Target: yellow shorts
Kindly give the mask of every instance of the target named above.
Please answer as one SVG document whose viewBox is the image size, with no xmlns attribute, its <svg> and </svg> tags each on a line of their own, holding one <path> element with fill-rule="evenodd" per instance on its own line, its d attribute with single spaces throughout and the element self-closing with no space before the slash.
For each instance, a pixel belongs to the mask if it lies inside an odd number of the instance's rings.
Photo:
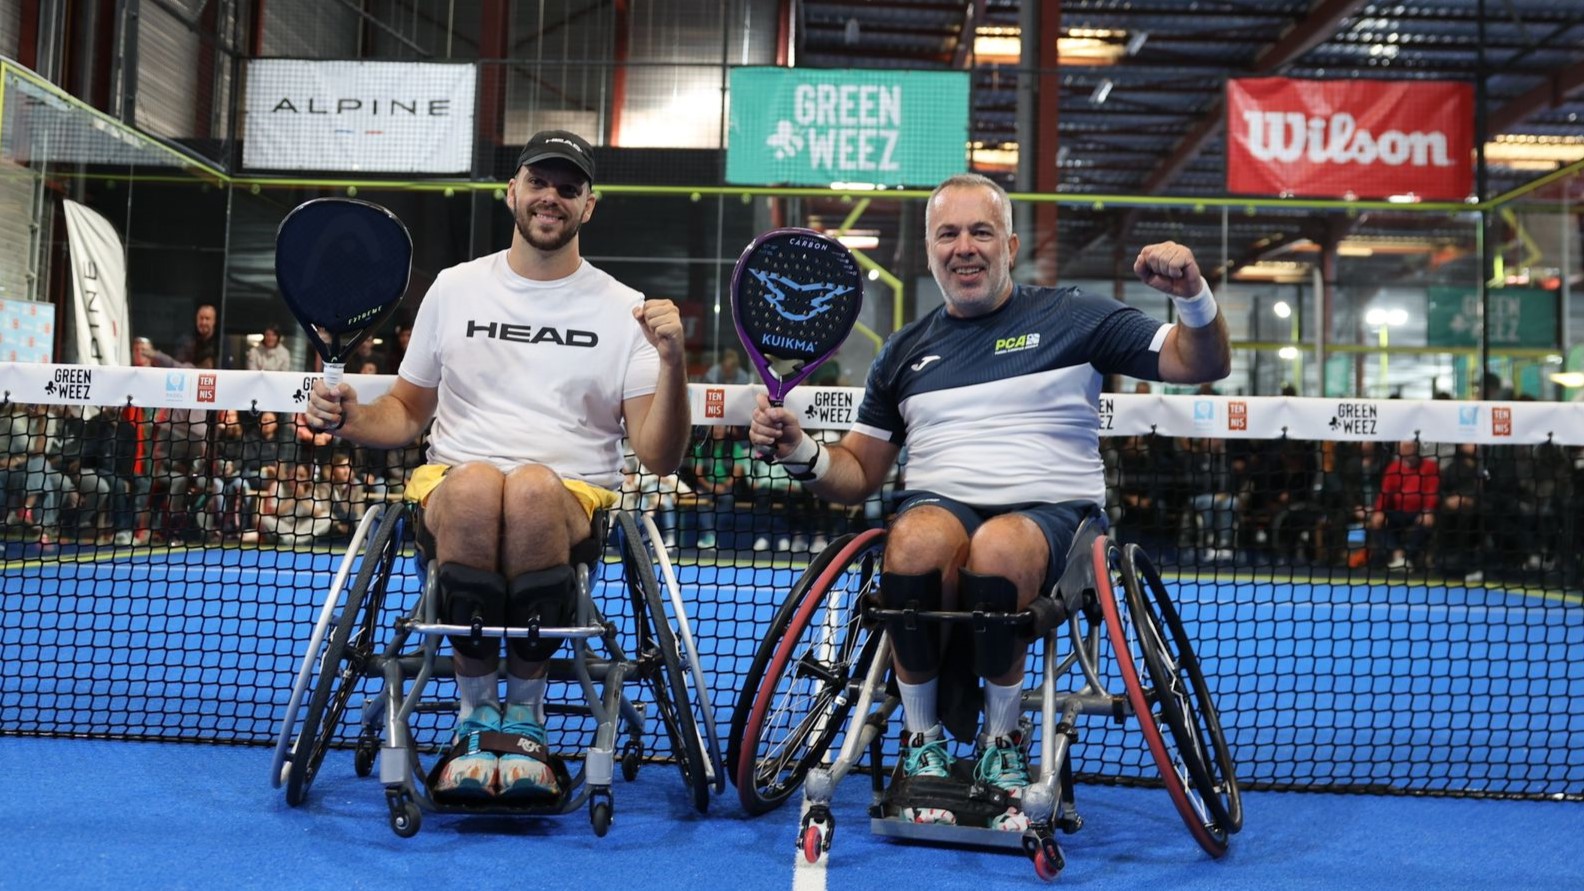
<svg viewBox="0 0 1584 891">
<path fill-rule="evenodd" d="M 425 464 L 414 471 L 404 490 L 404 499 L 426 505 L 429 497 L 443 480 L 446 473 L 451 469 L 449 465 Z M 564 479 L 563 484 L 583 508 L 587 516 L 591 519 L 596 510 L 614 508 L 619 501 L 619 494 L 578 480 Z"/>
</svg>

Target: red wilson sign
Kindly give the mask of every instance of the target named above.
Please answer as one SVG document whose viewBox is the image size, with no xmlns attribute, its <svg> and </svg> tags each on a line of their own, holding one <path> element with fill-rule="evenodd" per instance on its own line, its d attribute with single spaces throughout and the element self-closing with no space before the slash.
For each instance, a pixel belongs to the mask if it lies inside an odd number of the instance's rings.
<svg viewBox="0 0 1584 891">
<path fill-rule="evenodd" d="M 1231 193 L 1346 198 L 1378 198 L 1410 193 L 1424 200 L 1465 200 L 1472 190 L 1473 92 L 1470 84 L 1447 82 L 1393 82 L 1362 80 L 1298 80 L 1283 78 L 1229 79 L 1227 86 L 1227 189 Z"/>
</svg>

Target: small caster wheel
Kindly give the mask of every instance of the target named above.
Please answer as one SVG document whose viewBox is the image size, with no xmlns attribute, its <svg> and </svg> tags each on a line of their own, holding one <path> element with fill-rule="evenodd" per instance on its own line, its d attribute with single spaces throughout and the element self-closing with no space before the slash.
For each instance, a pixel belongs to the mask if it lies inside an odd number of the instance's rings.
<svg viewBox="0 0 1584 891">
<path fill-rule="evenodd" d="M 1035 871 L 1039 878 L 1046 881 L 1053 881 L 1059 877 L 1061 868 L 1050 861 L 1042 851 L 1034 857 L 1033 863 Z"/>
<path fill-rule="evenodd" d="M 378 750 L 372 742 L 360 740 L 356 747 L 354 755 L 354 769 L 357 776 L 361 778 L 365 778 L 371 775 Z"/>
<path fill-rule="evenodd" d="M 640 766 L 640 758 L 638 752 L 634 751 L 629 751 L 622 756 L 621 761 L 621 773 L 624 780 L 629 782 L 633 781 L 637 778 Z"/>
<path fill-rule="evenodd" d="M 399 804 L 392 802 L 389 822 L 392 830 L 398 836 L 404 838 L 411 838 L 420 830 L 422 821 L 420 808 L 415 801 L 407 800 Z"/>
<path fill-rule="evenodd" d="M 800 846 L 805 859 L 809 864 L 817 863 L 824 850 L 824 838 L 823 827 L 818 823 L 807 825 L 803 830 Z"/>
<path fill-rule="evenodd" d="M 590 819 L 593 830 L 596 836 L 601 838 L 605 837 L 609 829 L 612 819 L 611 807 L 609 803 L 601 801 L 590 805 Z"/>
</svg>

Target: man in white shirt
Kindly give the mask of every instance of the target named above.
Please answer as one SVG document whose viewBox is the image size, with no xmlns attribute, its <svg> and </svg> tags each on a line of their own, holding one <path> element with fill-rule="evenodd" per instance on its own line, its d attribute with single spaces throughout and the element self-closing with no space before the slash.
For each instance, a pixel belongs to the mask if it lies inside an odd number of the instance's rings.
<svg viewBox="0 0 1584 891">
<path fill-rule="evenodd" d="M 388 394 L 364 406 L 345 382 L 332 394 L 316 382 L 307 414 L 310 424 L 366 446 L 397 449 L 418 438 L 432 419 L 426 465 L 414 472 L 405 496 L 424 505 L 425 524 L 435 536 L 442 617 L 459 624 L 508 625 L 534 614 L 551 627 L 570 619 L 574 592 L 570 549 L 590 536 L 594 512 L 618 503 L 624 432 L 641 462 L 658 474 L 673 473 L 685 453 L 690 428 L 683 331 L 677 307 L 670 300 L 649 300 L 580 258 L 578 231 L 595 210 L 594 164 L 588 142 L 567 131 L 543 131 L 527 142 L 504 197 L 516 225 L 509 249 L 446 269 L 439 275 L 420 306 L 396 382 Z M 543 715 L 547 660 L 559 642 L 510 639 L 505 709 L 498 698 L 499 640 L 452 639 L 462 713 L 452 747 L 437 776 L 436 793 L 459 797 L 541 797 L 561 792 L 546 748 Z M 496 733 L 518 737 L 519 747 L 493 752 L 479 742 Z"/>
</svg>

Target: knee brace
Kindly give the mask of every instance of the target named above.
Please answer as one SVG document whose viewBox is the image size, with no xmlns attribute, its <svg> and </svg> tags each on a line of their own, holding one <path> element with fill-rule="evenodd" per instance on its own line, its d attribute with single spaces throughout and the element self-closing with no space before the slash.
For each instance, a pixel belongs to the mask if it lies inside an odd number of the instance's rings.
<svg viewBox="0 0 1584 891">
<path fill-rule="evenodd" d="M 898 662 L 910 672 L 933 675 L 939 670 L 941 659 L 941 632 L 940 623 L 902 617 L 886 618 L 886 627 Z M 889 610 L 939 611 L 942 607 L 941 571 L 933 570 L 928 573 L 913 575 L 882 571 L 880 598 L 882 608 Z"/>
<path fill-rule="evenodd" d="M 1000 621 L 984 621 L 973 623 L 975 654 L 975 671 L 980 677 L 993 678 L 1006 674 L 1023 656 L 1022 638 L 1016 624 Z M 1010 579 L 1000 575 L 980 574 L 962 568 L 959 572 L 960 601 L 972 612 L 998 613 L 1015 613 L 1018 609 L 1018 594 L 1016 586 Z"/>
<path fill-rule="evenodd" d="M 486 626 L 501 626 L 505 624 L 507 587 L 505 578 L 497 573 L 448 562 L 438 568 L 437 578 L 439 600 L 437 613 L 446 624 L 481 627 Z M 452 636 L 450 640 L 456 652 L 469 658 L 488 660 L 499 656 L 499 642 L 494 637 L 470 636 Z"/>
<path fill-rule="evenodd" d="M 510 580 L 507 599 L 507 624 L 513 628 L 565 627 L 574 620 L 576 597 L 575 579 L 571 565 L 560 565 L 548 569 L 523 573 Z M 508 640 L 513 653 L 520 658 L 532 662 L 541 662 L 551 657 L 563 642 L 561 638 L 540 638 L 536 635 L 529 637 L 513 637 Z"/>
</svg>

